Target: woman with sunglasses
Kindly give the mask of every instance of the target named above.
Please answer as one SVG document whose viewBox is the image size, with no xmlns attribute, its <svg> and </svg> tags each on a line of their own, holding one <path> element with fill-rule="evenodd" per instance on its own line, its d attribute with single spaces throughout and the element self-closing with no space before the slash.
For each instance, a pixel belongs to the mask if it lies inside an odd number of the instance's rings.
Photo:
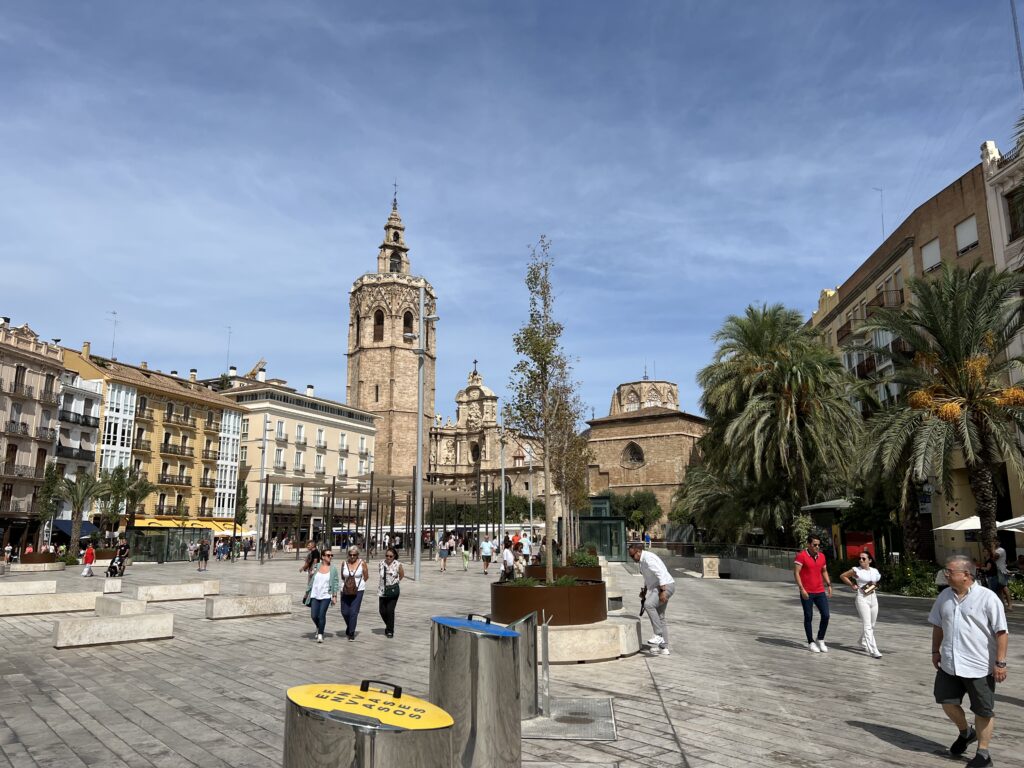
<svg viewBox="0 0 1024 768">
<path fill-rule="evenodd" d="M 358 616 L 368 577 L 368 566 L 359 556 L 359 547 L 351 546 L 347 551 L 348 557 L 341 570 L 341 579 L 344 585 L 342 592 L 340 609 L 346 624 L 346 635 L 350 641 L 354 641 Z"/>
<path fill-rule="evenodd" d="M 876 592 L 881 576 L 878 570 L 873 567 L 873 559 L 869 552 L 863 551 L 858 557 L 858 564 L 840 575 L 840 579 L 856 592 L 855 607 L 861 619 L 863 628 L 860 643 L 873 658 L 882 658 L 875 641 L 874 628 L 877 620 L 878 608 Z"/>
<path fill-rule="evenodd" d="M 384 559 L 380 564 L 380 578 L 378 587 L 379 611 L 381 617 L 385 624 L 385 634 L 387 638 L 393 638 L 395 610 L 400 594 L 400 582 L 404 577 L 404 569 L 398 558 L 397 550 L 390 546 L 385 553 Z"/>
<path fill-rule="evenodd" d="M 337 597 L 340 583 L 338 570 L 332 563 L 333 556 L 331 552 L 325 550 L 318 563 L 318 567 L 310 569 L 307 584 L 307 598 L 311 611 L 311 617 L 316 628 L 316 643 L 322 643 L 326 625 L 326 619 L 329 607 L 337 602 Z"/>
</svg>

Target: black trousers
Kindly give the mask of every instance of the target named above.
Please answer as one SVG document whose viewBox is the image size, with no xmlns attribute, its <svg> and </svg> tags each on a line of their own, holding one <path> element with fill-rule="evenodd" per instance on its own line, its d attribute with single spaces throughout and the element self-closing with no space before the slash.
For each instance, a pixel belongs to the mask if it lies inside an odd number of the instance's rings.
<svg viewBox="0 0 1024 768">
<path fill-rule="evenodd" d="M 389 598 L 385 597 L 379 597 L 379 612 L 381 617 L 385 624 L 386 631 L 389 635 L 394 633 L 394 625 L 395 611 L 399 596 Z"/>
</svg>

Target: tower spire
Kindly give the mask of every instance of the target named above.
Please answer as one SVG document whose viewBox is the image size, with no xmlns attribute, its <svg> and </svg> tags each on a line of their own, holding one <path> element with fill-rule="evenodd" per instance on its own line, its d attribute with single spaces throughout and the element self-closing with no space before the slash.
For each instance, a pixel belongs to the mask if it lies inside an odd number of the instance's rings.
<svg viewBox="0 0 1024 768">
<path fill-rule="evenodd" d="M 393 211 L 397 211 L 397 192 L 398 188 L 397 181 L 397 176 L 393 185 L 394 189 L 392 209 Z"/>
</svg>

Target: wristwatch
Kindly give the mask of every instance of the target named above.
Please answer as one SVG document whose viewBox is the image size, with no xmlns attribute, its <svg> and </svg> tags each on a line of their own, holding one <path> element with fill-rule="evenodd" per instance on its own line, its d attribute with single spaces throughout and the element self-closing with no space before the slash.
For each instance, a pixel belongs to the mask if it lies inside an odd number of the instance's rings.
<svg viewBox="0 0 1024 768">
<path fill-rule="evenodd" d="M 993 665 L 998 669 L 1005 669 L 1007 666 L 1007 662 L 1003 661 L 996 661 Z"/>
</svg>

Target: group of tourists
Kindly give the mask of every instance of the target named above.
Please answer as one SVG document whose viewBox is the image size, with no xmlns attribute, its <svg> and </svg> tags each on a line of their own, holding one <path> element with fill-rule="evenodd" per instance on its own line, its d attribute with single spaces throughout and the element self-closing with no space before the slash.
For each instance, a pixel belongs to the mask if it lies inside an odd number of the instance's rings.
<svg viewBox="0 0 1024 768">
<path fill-rule="evenodd" d="M 358 618 L 363 598 L 370 576 L 369 564 L 361 557 L 359 546 L 350 545 L 346 551 L 346 558 L 340 568 L 333 561 L 333 552 L 326 548 L 322 552 L 310 541 L 306 557 L 300 571 L 308 574 L 306 591 L 302 603 L 308 605 L 315 628 L 315 642 L 323 643 L 329 607 L 340 603 L 340 612 L 345 624 L 345 634 L 349 641 L 355 641 Z M 378 576 L 377 592 L 379 613 L 385 624 L 385 636 L 393 639 L 395 628 L 395 612 L 400 593 L 400 581 L 405 578 L 404 568 L 398 560 L 397 548 L 388 545 L 377 568 Z"/>
<path fill-rule="evenodd" d="M 970 768 L 986 768 L 993 765 L 988 749 L 994 728 L 995 684 L 1006 681 L 1008 638 L 1005 601 L 1009 604 L 1009 593 L 1001 594 L 1006 580 L 998 580 L 988 588 L 975 578 L 979 574 L 1000 573 L 999 562 L 1005 563 L 1006 555 L 999 546 L 989 548 L 989 568 L 975 563 L 966 554 L 948 557 L 941 573 L 944 584 L 928 616 L 932 628 L 931 657 L 936 673 L 933 688 L 933 697 L 960 732 L 948 751 L 955 756 L 963 755 L 971 743 L 977 742 L 977 753 L 967 764 Z M 808 648 L 813 653 L 828 653 L 825 638 L 829 622 L 829 601 L 832 596 L 832 586 L 819 537 L 812 535 L 807 538 L 807 547 L 797 555 L 794 564 L 794 578 L 799 589 Z M 877 588 L 881 578 L 870 553 L 865 551 L 858 555 L 858 564 L 840 575 L 841 580 L 856 592 L 855 606 L 862 625 L 860 643 L 867 653 L 877 659 L 881 657 L 874 631 L 878 614 Z M 962 703 L 966 694 L 975 717 L 973 726 L 969 724 Z M 817 634 L 813 633 L 813 613 L 816 608 L 819 614 Z"/>
</svg>

